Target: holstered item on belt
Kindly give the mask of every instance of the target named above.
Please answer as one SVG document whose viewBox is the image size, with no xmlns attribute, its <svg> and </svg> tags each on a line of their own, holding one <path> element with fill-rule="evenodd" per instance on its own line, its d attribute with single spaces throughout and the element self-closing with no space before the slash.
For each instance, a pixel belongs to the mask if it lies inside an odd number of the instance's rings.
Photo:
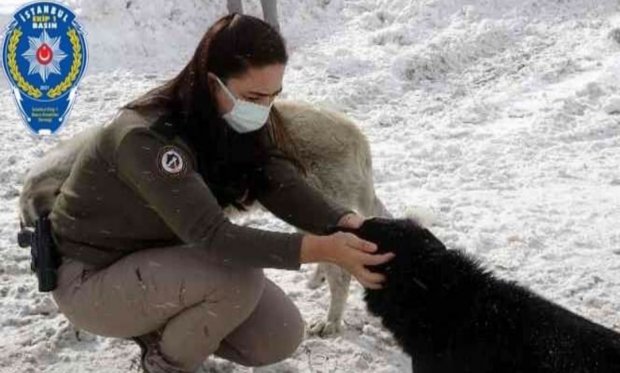
<svg viewBox="0 0 620 373">
<path fill-rule="evenodd" d="M 47 214 L 39 217 L 35 222 L 34 230 L 28 229 L 22 225 L 17 237 L 19 246 L 22 247 L 31 247 L 31 271 L 36 273 L 38 281 L 38 288 L 40 292 L 47 292 L 52 291 L 56 288 L 57 282 L 57 269 L 60 264 L 61 258 L 52 237 L 51 225 Z"/>
</svg>

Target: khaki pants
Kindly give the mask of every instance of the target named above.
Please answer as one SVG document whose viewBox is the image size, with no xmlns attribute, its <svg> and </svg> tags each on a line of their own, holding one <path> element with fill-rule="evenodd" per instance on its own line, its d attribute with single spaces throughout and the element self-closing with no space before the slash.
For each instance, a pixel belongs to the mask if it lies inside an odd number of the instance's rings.
<svg viewBox="0 0 620 373">
<path fill-rule="evenodd" d="M 275 363 L 292 355 L 303 339 L 304 323 L 298 309 L 280 288 L 264 276 L 263 269 L 227 266 L 211 262 L 201 249 L 178 246 L 142 250 L 129 254 L 106 268 L 98 269 L 78 261 L 64 257 L 58 272 L 58 286 L 52 293 L 60 311 L 78 328 L 103 336 L 124 338 L 144 334 L 157 329 L 162 330 L 160 348 L 163 355 L 173 362 L 190 371 L 196 370 L 210 354 L 214 354 L 246 366 L 257 366 Z"/>
</svg>

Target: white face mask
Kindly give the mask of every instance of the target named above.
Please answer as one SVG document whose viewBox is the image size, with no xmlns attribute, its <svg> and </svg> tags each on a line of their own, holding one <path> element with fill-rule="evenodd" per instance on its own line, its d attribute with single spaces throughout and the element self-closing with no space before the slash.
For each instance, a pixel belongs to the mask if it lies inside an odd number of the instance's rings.
<svg viewBox="0 0 620 373">
<path fill-rule="evenodd" d="M 243 133 L 254 131 L 259 129 L 265 125 L 269 115 L 273 102 L 266 106 L 257 104 L 244 100 L 236 98 L 218 77 L 215 78 L 233 102 L 233 107 L 231 111 L 222 116 L 227 122 L 236 132 Z"/>
</svg>

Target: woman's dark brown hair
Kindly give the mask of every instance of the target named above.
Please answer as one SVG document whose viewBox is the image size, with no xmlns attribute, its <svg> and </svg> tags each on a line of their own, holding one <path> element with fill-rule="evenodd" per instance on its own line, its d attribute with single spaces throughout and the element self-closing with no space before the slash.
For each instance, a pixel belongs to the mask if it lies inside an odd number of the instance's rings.
<svg viewBox="0 0 620 373">
<path fill-rule="evenodd" d="M 216 104 L 208 85 L 207 73 L 212 72 L 225 82 L 231 78 L 241 76 L 251 67 L 258 68 L 274 64 L 286 64 L 288 60 L 285 43 L 279 32 L 262 20 L 251 16 L 231 14 L 216 21 L 203 36 L 192 58 L 179 74 L 165 83 L 122 107 L 139 111 L 162 110 L 172 116 L 172 122 L 177 132 L 195 151 L 198 157 L 198 171 L 203 177 L 222 206 L 231 204 L 241 210 L 254 201 L 259 187 L 260 167 L 272 150 L 277 149 L 274 153 L 289 159 L 301 172 L 306 173 L 304 165 L 298 160 L 293 142 L 282 123 L 274 104 L 267 124 L 257 131 L 244 134 L 237 133 L 228 126 L 218 114 Z"/>
</svg>

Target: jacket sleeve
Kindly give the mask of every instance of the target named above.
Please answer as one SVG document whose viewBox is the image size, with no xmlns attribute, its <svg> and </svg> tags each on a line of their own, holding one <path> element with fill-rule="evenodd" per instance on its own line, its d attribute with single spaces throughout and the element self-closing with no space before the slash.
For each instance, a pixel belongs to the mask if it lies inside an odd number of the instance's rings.
<svg viewBox="0 0 620 373">
<path fill-rule="evenodd" d="M 336 225 L 338 221 L 343 215 L 355 211 L 338 203 L 308 183 L 290 161 L 284 158 L 280 151 L 272 148 L 270 155 L 260 174 L 261 190 L 257 197 L 258 201 L 267 209 L 281 219 L 294 226 L 315 234 L 324 234 L 330 225 Z"/>
<path fill-rule="evenodd" d="M 137 127 L 130 130 L 119 142 L 115 152 L 118 176 L 131 188 L 135 190 L 165 222 L 178 237 L 187 243 L 198 245 L 211 253 L 215 260 L 231 264 L 239 264 L 264 268 L 299 269 L 302 234 L 267 231 L 234 224 L 227 218 L 200 174 L 195 171 L 191 155 L 181 147 L 165 140 L 148 128 Z"/>
</svg>

